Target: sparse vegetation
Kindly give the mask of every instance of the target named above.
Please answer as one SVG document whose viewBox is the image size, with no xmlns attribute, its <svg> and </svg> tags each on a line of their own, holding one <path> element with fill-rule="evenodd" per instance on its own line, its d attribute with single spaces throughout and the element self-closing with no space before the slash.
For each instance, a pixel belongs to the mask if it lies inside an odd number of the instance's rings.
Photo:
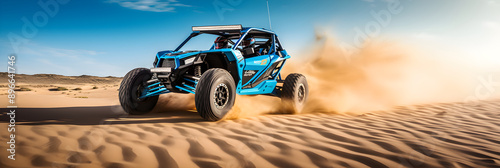
<svg viewBox="0 0 500 168">
<path fill-rule="evenodd" d="M 18 89 L 15 89 L 15 91 L 33 91 L 29 88 L 25 87 L 22 87 Z"/>
<path fill-rule="evenodd" d="M 82 90 L 82 88 L 74 88 L 76 89 L 72 89 L 75 90 Z"/>
<path fill-rule="evenodd" d="M 92 90 L 93 89 L 98 89 L 98 87 L 97 86 L 93 86 Z"/>
<path fill-rule="evenodd" d="M 78 97 L 74 97 L 77 98 L 89 98 L 86 96 L 76 96 Z"/>
<path fill-rule="evenodd" d="M 48 89 L 51 91 L 64 91 L 69 90 L 67 88 L 63 87 L 56 87 L 58 88 Z"/>
</svg>

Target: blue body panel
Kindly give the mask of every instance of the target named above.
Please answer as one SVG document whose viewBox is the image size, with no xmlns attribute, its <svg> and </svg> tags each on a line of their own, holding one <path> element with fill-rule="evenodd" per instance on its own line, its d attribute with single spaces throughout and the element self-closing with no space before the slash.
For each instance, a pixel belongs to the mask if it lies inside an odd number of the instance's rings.
<svg viewBox="0 0 500 168">
<path fill-rule="evenodd" d="M 269 55 L 261 55 L 263 56 L 258 56 L 250 58 L 245 59 L 245 64 L 246 64 L 243 69 L 246 70 L 256 70 L 257 72 L 255 76 L 247 82 L 243 84 L 242 82 L 242 86 L 245 86 L 252 82 L 252 81 L 260 76 L 259 74 L 260 74 L 267 70 L 267 68 L 270 64 L 269 63 Z"/>
<path fill-rule="evenodd" d="M 272 94 L 277 84 L 277 81 L 275 80 L 266 80 L 264 81 L 258 85 L 252 88 L 245 89 L 241 89 L 237 90 L 237 93 L 241 95 L 247 95 L 266 94 Z"/>
</svg>

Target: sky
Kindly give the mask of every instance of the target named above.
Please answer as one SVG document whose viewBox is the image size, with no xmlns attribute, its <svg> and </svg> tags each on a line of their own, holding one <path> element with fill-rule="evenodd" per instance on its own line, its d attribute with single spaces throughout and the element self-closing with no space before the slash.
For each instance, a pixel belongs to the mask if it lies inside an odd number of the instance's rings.
<svg viewBox="0 0 500 168">
<path fill-rule="evenodd" d="M 88 0 L 84 1 L 70 0 L 2 0 L 0 4 L 0 53 L 5 63 L 0 63 L 0 72 L 7 71 L 7 56 L 15 54 L 17 58 L 16 65 L 17 73 L 30 74 L 39 74 L 44 73 L 70 75 L 123 76 L 130 70 L 137 67 L 151 67 L 157 51 L 174 49 L 191 33 L 191 26 L 240 24 L 246 27 L 261 27 L 270 29 L 266 4 L 266 0 L 208 0 L 204 1 L 162 0 Z M 276 32 L 290 55 L 300 57 L 314 41 L 315 30 L 320 29 L 328 31 L 335 36 L 337 42 L 351 48 L 362 44 L 365 36 L 372 38 L 419 42 L 423 44 L 438 44 L 442 49 L 476 56 L 477 60 L 498 61 L 500 54 L 500 0 L 317 0 L 269 0 L 270 13 L 272 24 L 272 30 Z M 212 44 L 206 44 L 208 49 Z"/>
</svg>

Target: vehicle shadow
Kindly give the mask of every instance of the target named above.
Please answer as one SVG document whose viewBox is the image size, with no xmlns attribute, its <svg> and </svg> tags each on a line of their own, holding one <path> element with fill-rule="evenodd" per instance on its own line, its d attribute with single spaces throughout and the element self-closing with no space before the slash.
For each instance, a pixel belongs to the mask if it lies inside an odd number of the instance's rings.
<svg viewBox="0 0 500 168">
<path fill-rule="evenodd" d="M 17 108 L 15 114 L 15 120 L 17 125 L 36 125 L 59 124 L 84 125 L 122 124 L 147 123 L 168 123 L 191 122 L 203 122 L 204 120 L 198 115 L 196 111 L 178 110 L 173 111 L 169 110 L 164 111 L 160 110 L 154 110 L 162 112 L 154 112 L 142 115 L 129 115 L 118 105 L 116 106 L 81 107 L 44 108 Z M 0 122 L 9 122 L 11 116 L 7 114 L 9 109 L 1 108 Z"/>
</svg>

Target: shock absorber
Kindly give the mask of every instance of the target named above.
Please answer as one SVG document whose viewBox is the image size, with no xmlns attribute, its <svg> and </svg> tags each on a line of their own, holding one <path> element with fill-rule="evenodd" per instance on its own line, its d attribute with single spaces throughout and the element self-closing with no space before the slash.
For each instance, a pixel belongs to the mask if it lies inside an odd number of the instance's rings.
<svg viewBox="0 0 500 168">
<path fill-rule="evenodd" d="M 201 67 L 202 66 L 198 65 L 194 67 L 194 76 L 198 77 L 202 75 L 201 72 Z"/>
</svg>

